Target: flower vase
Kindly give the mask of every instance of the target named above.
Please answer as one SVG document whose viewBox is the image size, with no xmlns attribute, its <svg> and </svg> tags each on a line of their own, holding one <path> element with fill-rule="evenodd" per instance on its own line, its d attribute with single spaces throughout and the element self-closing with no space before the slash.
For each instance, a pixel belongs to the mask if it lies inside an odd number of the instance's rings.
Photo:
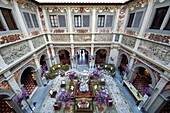
<svg viewBox="0 0 170 113">
<path fill-rule="evenodd" d="M 98 105 L 98 111 L 100 111 L 100 112 L 104 110 L 104 109 L 103 105 Z"/>
<path fill-rule="evenodd" d="M 69 104 L 65 106 L 65 110 L 68 111 L 70 110 L 70 105 Z"/>
</svg>

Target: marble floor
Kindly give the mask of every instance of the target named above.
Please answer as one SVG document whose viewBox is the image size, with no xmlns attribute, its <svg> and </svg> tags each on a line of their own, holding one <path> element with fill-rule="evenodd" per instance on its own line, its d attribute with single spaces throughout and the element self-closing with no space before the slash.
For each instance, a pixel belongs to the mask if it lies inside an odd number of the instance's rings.
<svg viewBox="0 0 170 113">
<path fill-rule="evenodd" d="M 114 104 L 113 108 L 107 107 L 104 108 L 106 109 L 102 112 L 100 113 L 142 113 L 138 108 L 136 105 L 133 97 L 127 89 L 121 84 L 122 80 L 120 76 L 118 71 L 116 71 L 116 75 L 115 78 L 105 75 L 104 78 L 106 78 L 106 84 L 108 87 L 111 95 L 114 100 Z M 36 105 L 34 111 L 36 113 L 64 113 L 64 107 L 60 110 L 62 111 L 55 111 L 53 107 L 53 105 L 56 100 L 56 98 L 51 98 L 48 93 L 49 89 L 55 89 L 59 92 L 61 90 L 60 87 L 61 80 L 67 80 L 67 78 L 65 77 L 57 76 L 54 80 L 50 80 L 47 86 L 42 87 L 38 88 L 38 89 L 31 99 L 30 102 L 31 107 L 34 108 L 33 103 L 34 102 L 36 102 Z M 95 102 L 94 104 L 94 113 L 99 113 L 99 112 L 95 106 Z M 27 109 L 27 112 L 30 113 L 31 109 Z M 60 94 L 58 93 L 56 97 Z M 69 111 L 69 113 L 70 113 L 73 111 Z"/>
</svg>

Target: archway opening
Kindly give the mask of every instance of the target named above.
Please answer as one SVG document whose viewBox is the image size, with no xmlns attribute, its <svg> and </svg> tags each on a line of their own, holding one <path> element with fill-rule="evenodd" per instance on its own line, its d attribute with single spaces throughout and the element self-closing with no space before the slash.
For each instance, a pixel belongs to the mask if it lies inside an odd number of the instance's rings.
<svg viewBox="0 0 170 113">
<path fill-rule="evenodd" d="M 40 59 L 40 64 L 43 71 L 47 71 L 48 69 L 46 59 L 45 61 L 46 55 L 42 55 Z"/>
<path fill-rule="evenodd" d="M 160 113 L 169 113 L 166 111 L 170 111 L 170 100 L 170 96 L 167 98 L 169 101 L 167 102 L 166 103 L 161 110 Z"/>
<path fill-rule="evenodd" d="M 148 70 L 142 67 L 138 67 L 134 70 L 137 72 L 133 74 L 136 74 L 132 76 L 134 76 L 133 82 L 132 82 L 135 87 L 141 94 L 143 97 L 145 94 L 149 94 L 149 84 L 153 83 L 152 82 L 152 79 L 150 74 Z"/>
<path fill-rule="evenodd" d="M 96 57 L 95 64 L 105 64 L 106 62 L 107 51 L 104 49 L 99 49 L 96 53 Z"/>
<path fill-rule="evenodd" d="M 60 50 L 59 52 L 58 50 L 59 59 L 60 57 L 60 62 L 62 65 L 69 64 L 70 66 L 70 53 L 66 50 Z"/>
<path fill-rule="evenodd" d="M 0 113 L 16 113 L 12 107 L 8 104 L 8 101 L 2 100 L 0 100 Z M 7 95 L 1 95 L 0 98 L 5 98 L 7 97 L 3 97 Z"/>
<path fill-rule="evenodd" d="M 37 86 L 37 82 L 36 81 L 35 76 L 32 71 L 33 71 L 33 68 L 29 67 L 27 68 L 23 71 L 23 72 L 21 76 L 21 84 L 23 84 L 26 91 L 27 91 L 28 95 L 31 95 Z"/>
<path fill-rule="evenodd" d="M 123 55 L 122 53 L 121 58 L 122 56 L 120 64 L 118 68 L 121 76 L 125 76 L 124 75 L 123 73 L 127 71 L 124 70 L 128 67 L 128 59 L 126 55 L 124 53 Z"/>
<path fill-rule="evenodd" d="M 84 65 L 88 64 L 88 58 L 89 54 L 87 50 L 83 49 L 80 49 L 77 53 L 77 57 L 78 65 Z"/>
</svg>

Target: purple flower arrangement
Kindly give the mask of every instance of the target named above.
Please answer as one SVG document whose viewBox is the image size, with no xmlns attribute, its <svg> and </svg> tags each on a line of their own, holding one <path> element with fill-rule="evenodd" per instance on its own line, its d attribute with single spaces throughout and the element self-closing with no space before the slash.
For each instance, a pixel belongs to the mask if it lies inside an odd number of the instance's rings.
<svg viewBox="0 0 170 113">
<path fill-rule="evenodd" d="M 124 69 L 127 73 L 127 75 L 130 74 L 130 71 L 128 67 L 124 68 Z"/>
<path fill-rule="evenodd" d="M 97 102 L 95 103 L 100 105 L 104 104 L 107 105 L 106 100 L 112 99 L 104 92 L 100 92 L 96 91 L 95 98 L 93 99 Z"/>
<path fill-rule="evenodd" d="M 92 72 L 92 76 L 97 79 L 102 78 L 103 75 L 101 71 L 95 70 Z"/>
<path fill-rule="evenodd" d="M 27 99 L 28 97 L 26 90 L 24 90 L 21 95 L 18 95 L 13 101 L 16 103 L 21 104 L 21 102 L 23 99 Z"/>
<path fill-rule="evenodd" d="M 77 75 L 78 74 L 74 71 L 70 71 L 72 72 L 69 72 L 65 75 L 69 77 L 69 79 L 76 79 Z"/>
<path fill-rule="evenodd" d="M 114 61 L 115 58 L 111 57 L 110 56 L 111 61 Z"/>
<path fill-rule="evenodd" d="M 42 73 L 45 73 L 47 71 L 45 66 L 42 66 L 42 71 L 41 69 Z"/>
<path fill-rule="evenodd" d="M 150 92 L 148 87 L 146 87 L 142 90 L 147 94 L 150 95 L 152 93 Z"/>
<path fill-rule="evenodd" d="M 71 102 L 72 102 L 72 98 L 74 98 L 74 93 L 73 92 L 69 93 L 65 91 L 63 92 L 59 95 L 58 100 L 64 102 L 66 106 Z"/>
</svg>

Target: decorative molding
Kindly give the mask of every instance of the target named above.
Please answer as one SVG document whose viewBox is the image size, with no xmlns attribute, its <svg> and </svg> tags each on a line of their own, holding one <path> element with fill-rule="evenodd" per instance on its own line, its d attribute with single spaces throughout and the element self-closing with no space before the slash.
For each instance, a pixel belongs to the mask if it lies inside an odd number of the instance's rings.
<svg viewBox="0 0 170 113">
<path fill-rule="evenodd" d="M 47 28 L 46 28 L 44 15 L 42 9 L 43 8 L 38 7 L 40 8 L 38 8 L 41 21 L 44 33 L 45 32 L 47 32 Z"/>
<path fill-rule="evenodd" d="M 136 31 L 134 30 L 130 30 L 128 29 L 124 32 L 127 34 L 134 36 L 138 36 L 140 34 Z"/>
<path fill-rule="evenodd" d="M 109 12 L 113 13 L 117 11 L 118 7 L 119 6 L 114 6 L 116 7 L 97 7 L 96 10 L 100 13 L 102 13 L 104 11 L 105 12 Z"/>
<path fill-rule="evenodd" d="M 75 29 L 74 32 L 79 33 L 87 33 L 91 31 L 87 29 L 86 29 Z"/>
<path fill-rule="evenodd" d="M 170 63 L 170 47 L 154 43 L 147 41 L 141 40 L 140 44 L 138 48 L 139 51 L 146 56 L 152 59 L 164 64 L 165 65 L 169 65 Z"/>
<path fill-rule="evenodd" d="M 29 46 L 28 42 L 24 41 L 24 42 L 17 43 L 10 46 L 6 46 L 6 47 L 0 49 L 0 54 L 4 60 L 6 64 L 9 64 L 25 55 L 31 51 L 30 47 Z"/>
<path fill-rule="evenodd" d="M 0 0 L 5 4 L 9 4 L 12 0 Z"/>
<path fill-rule="evenodd" d="M 50 30 L 52 33 L 66 33 L 68 31 L 65 29 L 54 29 Z"/>
<path fill-rule="evenodd" d="M 128 36 L 123 36 L 121 43 L 132 48 L 136 47 L 135 46 L 136 40 L 136 38 L 133 38 Z"/>
<path fill-rule="evenodd" d="M 32 36 L 36 36 L 40 34 L 41 32 L 37 30 L 37 31 L 30 32 L 29 35 Z"/>
<path fill-rule="evenodd" d="M 97 29 L 97 32 L 100 33 L 112 33 L 112 29 Z"/>
<path fill-rule="evenodd" d="M 88 47 L 86 46 L 91 47 L 91 44 L 74 44 L 74 46 L 79 47 L 85 46 Z"/>
<path fill-rule="evenodd" d="M 140 7 L 144 7 L 148 4 L 148 0 L 137 0 L 139 1 L 135 1 L 127 5 L 127 6 L 130 10 L 134 10 L 136 8 Z"/>
<path fill-rule="evenodd" d="M 34 11 L 36 9 L 36 5 L 32 4 L 33 3 L 28 3 L 24 1 L 20 0 L 17 1 L 18 5 L 19 5 L 23 8 L 26 8 L 24 7 L 29 8 Z"/>
<path fill-rule="evenodd" d="M 166 43 L 170 44 L 170 34 L 169 36 L 167 35 L 161 34 L 157 34 L 153 33 L 155 34 L 150 33 L 146 33 L 144 37 L 145 38 L 155 41 L 160 42 Z"/>
<path fill-rule="evenodd" d="M 45 44 L 45 40 L 44 40 L 43 36 L 38 36 L 40 37 L 33 38 L 32 41 L 34 48 L 37 48 Z"/>
<path fill-rule="evenodd" d="M 2 44 L 7 43 L 14 42 L 18 40 L 20 40 L 24 38 L 24 35 L 22 34 L 9 34 L 11 35 L 1 36 L 0 39 L 0 43 Z"/>
<path fill-rule="evenodd" d="M 94 41 L 99 42 L 108 42 L 112 41 L 113 37 L 113 34 L 102 34 L 100 35 L 95 35 L 94 40 Z"/>
<path fill-rule="evenodd" d="M 77 13 L 81 13 L 86 12 L 87 13 L 92 12 L 92 9 L 94 8 L 90 7 L 72 7 L 71 10 L 72 12 Z"/>
<path fill-rule="evenodd" d="M 74 42 L 91 42 L 92 38 L 91 35 L 73 35 L 73 38 Z"/>
<path fill-rule="evenodd" d="M 62 12 L 62 13 L 67 11 L 67 8 L 65 7 L 44 7 L 45 9 L 46 10 L 51 13 L 52 12 L 57 11 Z"/>
<path fill-rule="evenodd" d="M 11 88 L 8 83 L 7 81 L 4 81 L 0 83 L 0 89 L 9 90 L 11 90 Z"/>
<path fill-rule="evenodd" d="M 70 35 L 65 35 L 59 34 L 61 35 L 56 34 L 55 35 L 51 35 L 51 40 L 54 42 L 70 42 Z"/>
<path fill-rule="evenodd" d="M 118 26 L 116 31 L 119 32 L 123 31 L 122 30 L 125 17 L 126 6 L 125 8 L 125 6 L 121 6 L 120 11 L 118 22 Z"/>
</svg>

